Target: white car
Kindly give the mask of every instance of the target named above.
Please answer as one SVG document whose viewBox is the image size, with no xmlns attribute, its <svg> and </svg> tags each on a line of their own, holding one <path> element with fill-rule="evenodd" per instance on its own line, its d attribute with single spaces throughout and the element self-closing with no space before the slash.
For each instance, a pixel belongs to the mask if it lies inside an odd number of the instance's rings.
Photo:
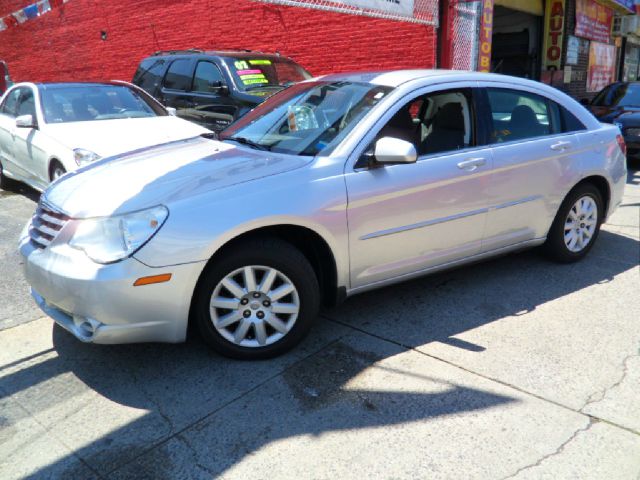
<svg viewBox="0 0 640 480">
<path fill-rule="evenodd" d="M 19 180 L 42 192 L 52 181 L 65 173 L 101 158 L 112 156 L 154 145 L 192 138 L 211 131 L 175 116 L 158 102 L 141 89 L 125 82 L 114 81 L 105 83 L 22 83 L 14 85 L 0 100 L 0 187 L 6 186 L 7 179 Z"/>
</svg>

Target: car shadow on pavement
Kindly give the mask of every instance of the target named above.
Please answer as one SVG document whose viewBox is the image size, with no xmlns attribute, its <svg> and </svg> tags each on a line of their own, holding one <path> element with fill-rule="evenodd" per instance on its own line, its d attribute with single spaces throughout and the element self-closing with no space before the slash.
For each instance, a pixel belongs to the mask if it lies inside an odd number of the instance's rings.
<svg viewBox="0 0 640 480">
<path fill-rule="evenodd" d="M 443 372 L 399 370 L 396 374 L 410 376 L 426 391 L 397 391 L 383 388 L 362 390 L 349 385 L 372 369 L 384 369 L 387 361 L 408 349 L 437 341 L 478 353 L 488 346 L 472 344 L 454 336 L 498 320 L 522 315 L 545 303 L 593 285 L 604 283 L 635 266 L 633 258 L 639 247 L 639 241 L 604 230 L 590 256 L 577 264 L 563 265 L 551 263 L 532 250 L 355 296 L 342 306 L 323 313 L 320 323 L 300 347 L 276 360 L 242 363 L 217 356 L 196 338 L 180 345 L 155 344 L 104 346 L 82 344 L 58 327 L 53 328 L 53 345 L 57 356 L 6 375 L 0 383 L 0 393 L 16 400 L 34 416 L 41 411 L 58 411 L 39 420 L 52 434 L 64 437 L 73 430 L 73 437 L 82 439 L 72 453 L 100 474 L 112 473 L 123 478 L 174 478 L 177 473 L 190 478 L 203 468 L 210 475 L 219 475 L 267 444 L 298 435 L 399 425 L 444 415 L 484 410 L 518 400 L 507 394 L 444 380 Z M 67 458 L 39 470 L 33 478 L 74 477 Z M 138 413 L 128 418 L 120 411 L 133 409 Z"/>
<path fill-rule="evenodd" d="M 21 195 L 36 203 L 38 202 L 41 194 L 39 192 L 25 184 L 16 181 L 12 181 L 6 189 L 0 189 L 0 199 L 16 195 Z"/>
</svg>

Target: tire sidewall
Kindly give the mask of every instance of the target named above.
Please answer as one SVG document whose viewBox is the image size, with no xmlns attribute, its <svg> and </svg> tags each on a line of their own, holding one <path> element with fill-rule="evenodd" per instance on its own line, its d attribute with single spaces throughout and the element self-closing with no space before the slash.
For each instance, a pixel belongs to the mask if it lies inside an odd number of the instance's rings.
<svg viewBox="0 0 640 480">
<path fill-rule="evenodd" d="M 295 247 L 284 242 L 276 242 L 277 248 L 265 247 L 258 249 L 256 245 L 248 244 L 235 249 L 220 257 L 206 268 L 202 275 L 197 288 L 195 311 L 195 319 L 199 330 L 205 341 L 221 354 L 238 359 L 257 359 L 270 358 L 283 353 L 292 348 L 301 341 L 311 328 L 319 310 L 319 287 L 315 272 L 307 260 Z M 228 341 L 214 327 L 210 312 L 210 300 L 214 290 L 221 280 L 231 272 L 248 265 L 259 265 L 274 268 L 286 275 L 296 288 L 300 303 L 300 309 L 294 326 L 283 338 L 272 344 L 264 347 L 241 347 Z"/>
<path fill-rule="evenodd" d="M 557 259 L 564 262 L 571 262 L 579 260 L 588 254 L 596 242 L 599 234 L 604 215 L 604 207 L 602 197 L 599 191 L 595 186 L 589 184 L 580 186 L 570 193 L 565 199 L 560 208 L 549 233 L 548 244 L 547 246 L 550 253 Z M 594 233 L 590 241 L 585 248 L 578 252 L 572 252 L 566 245 L 564 239 L 564 228 L 567 217 L 571 209 L 579 199 L 586 196 L 594 200 L 597 207 L 597 221 Z"/>
</svg>

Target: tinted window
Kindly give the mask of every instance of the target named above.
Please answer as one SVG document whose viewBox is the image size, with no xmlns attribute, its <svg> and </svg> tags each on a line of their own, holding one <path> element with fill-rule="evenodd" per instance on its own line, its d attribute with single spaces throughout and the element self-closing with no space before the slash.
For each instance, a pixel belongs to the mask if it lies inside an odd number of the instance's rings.
<svg viewBox="0 0 640 480">
<path fill-rule="evenodd" d="M 132 118 L 153 117 L 158 115 L 138 92 L 125 86 L 109 85 L 83 85 L 81 86 L 69 86 L 50 88 L 42 91 L 41 98 L 43 112 L 46 123 L 57 123 Z"/>
<path fill-rule="evenodd" d="M 617 83 L 604 88 L 593 100 L 592 105 L 597 106 L 640 106 L 640 84 L 636 83 Z"/>
<path fill-rule="evenodd" d="M 459 150 L 474 145 L 471 92 L 466 89 L 440 92 L 430 94 L 416 98 L 404 105 L 379 132 L 376 138 L 389 137 L 398 138 L 414 144 L 419 155 L 428 155 Z"/>
<path fill-rule="evenodd" d="M 17 108 L 17 116 L 28 115 L 32 115 L 34 119 L 36 118 L 35 103 L 33 91 L 28 88 L 26 89 L 22 89 L 22 94 L 20 97 Z"/>
<path fill-rule="evenodd" d="M 497 143 L 542 136 L 551 134 L 551 125 L 549 107 L 547 99 L 535 94 L 515 90 L 503 89 L 489 89 L 487 91 L 493 125 L 490 130 L 490 143 Z"/>
<path fill-rule="evenodd" d="M 133 83 L 139 86 L 150 93 L 155 93 L 155 90 L 159 84 L 164 71 L 165 61 L 158 59 L 148 59 L 142 62 L 135 75 L 133 81 Z"/>
<path fill-rule="evenodd" d="M 20 94 L 23 89 L 14 89 L 8 94 L 0 108 L 0 112 L 9 116 L 14 117 L 16 116 L 16 108 Z"/>
<path fill-rule="evenodd" d="M 562 121 L 562 128 L 563 132 L 571 132 L 578 131 L 587 130 L 587 127 L 574 115 L 568 110 L 560 105 L 560 109 Z"/>
<path fill-rule="evenodd" d="M 181 90 L 185 91 L 189 89 L 191 82 L 191 61 L 187 59 L 178 59 L 171 64 L 165 78 L 164 86 L 169 89 Z"/>
<path fill-rule="evenodd" d="M 217 86 L 215 82 L 220 82 L 224 83 L 222 75 L 218 67 L 214 64 L 210 62 L 199 62 L 197 65 L 194 76 L 193 85 L 193 91 L 212 93 L 211 86 Z"/>
</svg>

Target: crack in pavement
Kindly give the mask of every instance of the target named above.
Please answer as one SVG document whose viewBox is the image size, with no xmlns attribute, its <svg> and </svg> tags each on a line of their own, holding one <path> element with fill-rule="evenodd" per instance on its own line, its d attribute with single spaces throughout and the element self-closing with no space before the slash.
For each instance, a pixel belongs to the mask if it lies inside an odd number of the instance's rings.
<svg viewBox="0 0 640 480">
<path fill-rule="evenodd" d="M 599 420 L 592 417 L 588 417 L 589 421 L 587 425 L 577 430 L 565 441 L 552 452 L 543 456 L 535 462 L 531 464 L 524 466 L 520 468 L 514 473 L 502 479 L 505 480 L 514 478 L 518 475 L 524 471 L 540 466 L 544 462 L 550 458 L 557 455 L 561 454 L 570 442 L 574 441 L 578 435 L 589 430 L 595 423 L 599 422 Z"/>
<path fill-rule="evenodd" d="M 628 363 L 632 358 L 640 357 L 640 354 L 630 354 L 623 359 L 622 365 L 623 369 L 622 374 L 618 380 L 609 386 L 596 392 L 590 395 L 585 403 L 578 411 L 584 413 L 588 415 L 584 410 L 587 406 L 603 401 L 609 391 L 621 385 L 627 376 L 629 372 Z"/>
</svg>

